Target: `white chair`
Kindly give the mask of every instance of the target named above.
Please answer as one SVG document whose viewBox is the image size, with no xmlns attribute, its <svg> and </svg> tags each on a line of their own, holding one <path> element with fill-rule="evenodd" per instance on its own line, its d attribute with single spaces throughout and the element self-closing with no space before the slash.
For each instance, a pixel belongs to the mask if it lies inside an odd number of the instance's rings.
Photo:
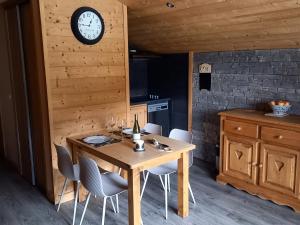
<svg viewBox="0 0 300 225">
<path fill-rule="evenodd" d="M 159 176 L 161 182 L 164 190 L 165 196 L 165 217 L 167 220 L 168 216 L 168 197 L 167 192 L 169 191 L 170 193 L 170 174 L 176 173 L 178 168 L 178 162 L 177 160 L 166 164 L 164 164 L 158 167 L 152 168 L 148 170 L 147 171 L 144 183 L 141 194 L 141 200 L 143 196 L 143 195 L 148 179 L 150 173 Z M 169 138 L 170 138 L 190 143 L 192 142 L 192 135 L 190 132 L 183 130 L 178 129 L 174 129 L 169 133 Z M 193 153 L 194 152 L 190 151 L 189 158 L 189 167 L 191 167 L 193 163 Z M 196 204 L 194 196 L 191 188 L 190 183 L 188 184 L 190 193 L 193 200 L 193 203 Z M 164 176 L 164 180 L 163 182 L 162 176 Z"/>
<path fill-rule="evenodd" d="M 148 133 L 152 134 L 161 135 L 162 133 L 162 127 L 159 125 L 151 123 L 147 123 L 144 127 L 143 130 Z"/>
<path fill-rule="evenodd" d="M 102 197 L 104 199 L 102 215 L 102 225 L 104 225 L 105 220 L 106 204 L 107 198 L 110 198 L 113 204 L 112 197 L 116 196 L 117 206 L 117 212 L 119 212 L 118 195 L 119 194 L 126 191 L 128 189 L 127 180 L 126 180 L 116 173 L 107 173 L 101 174 L 95 161 L 84 157 L 81 157 L 79 161 L 80 167 L 80 179 L 83 186 L 88 190 L 88 194 L 83 213 L 81 218 L 80 225 L 82 224 L 86 211 L 89 201 L 91 195 L 96 196 Z"/>
<path fill-rule="evenodd" d="M 58 206 L 57 211 L 58 213 L 60 208 L 65 189 L 69 180 L 75 182 L 76 182 L 76 193 L 74 203 L 73 221 L 72 224 L 74 225 L 75 223 L 76 213 L 78 198 L 78 193 L 80 185 L 80 180 L 79 176 L 80 172 L 79 165 L 77 164 L 73 165 L 71 158 L 67 149 L 62 146 L 61 146 L 54 144 L 57 152 L 58 162 L 58 168 L 60 172 L 65 178 L 65 179 Z"/>
</svg>

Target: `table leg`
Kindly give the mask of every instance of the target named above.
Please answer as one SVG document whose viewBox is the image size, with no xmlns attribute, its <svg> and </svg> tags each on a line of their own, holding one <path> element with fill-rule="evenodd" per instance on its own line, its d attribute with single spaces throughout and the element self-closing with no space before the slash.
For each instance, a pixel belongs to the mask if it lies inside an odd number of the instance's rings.
<svg viewBox="0 0 300 225">
<path fill-rule="evenodd" d="M 189 193 L 188 189 L 189 175 L 189 152 L 184 152 L 186 153 L 182 153 L 181 157 L 178 161 L 178 215 L 184 218 L 188 216 L 189 214 Z"/>
<path fill-rule="evenodd" d="M 140 194 L 140 171 L 136 169 L 134 169 L 128 171 L 128 215 L 129 225 L 140 225 L 141 223 L 141 213 Z"/>
</svg>

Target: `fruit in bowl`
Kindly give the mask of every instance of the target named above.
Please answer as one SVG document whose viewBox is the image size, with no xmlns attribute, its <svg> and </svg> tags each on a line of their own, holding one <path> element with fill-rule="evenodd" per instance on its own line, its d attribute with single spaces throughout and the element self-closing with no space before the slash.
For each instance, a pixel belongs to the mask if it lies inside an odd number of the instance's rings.
<svg viewBox="0 0 300 225">
<path fill-rule="evenodd" d="M 291 106 L 290 102 L 284 100 L 281 100 L 277 101 L 271 101 L 270 104 L 272 108 L 274 116 L 275 115 L 286 115 L 288 111 L 291 107 Z"/>
</svg>

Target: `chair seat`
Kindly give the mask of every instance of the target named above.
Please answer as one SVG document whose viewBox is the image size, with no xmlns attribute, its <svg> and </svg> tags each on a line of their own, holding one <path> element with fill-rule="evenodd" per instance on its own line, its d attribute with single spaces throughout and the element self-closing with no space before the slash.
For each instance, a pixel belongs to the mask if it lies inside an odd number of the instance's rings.
<svg viewBox="0 0 300 225">
<path fill-rule="evenodd" d="M 157 175 L 165 175 L 173 173 L 176 173 L 177 171 L 178 166 L 178 162 L 179 161 L 175 160 L 157 167 L 149 169 L 147 170 L 151 173 Z"/>
<path fill-rule="evenodd" d="M 106 174 L 102 174 L 101 179 L 102 177 L 103 189 L 105 195 L 109 196 L 113 196 L 122 192 L 128 189 L 128 184 L 127 180 L 123 178 L 119 175 L 116 173 L 104 173 Z"/>
</svg>

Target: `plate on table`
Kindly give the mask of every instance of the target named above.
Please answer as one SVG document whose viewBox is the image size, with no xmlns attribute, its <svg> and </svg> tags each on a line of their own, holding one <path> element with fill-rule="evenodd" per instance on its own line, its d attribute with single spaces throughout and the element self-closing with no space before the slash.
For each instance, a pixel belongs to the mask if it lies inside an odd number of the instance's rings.
<svg viewBox="0 0 300 225">
<path fill-rule="evenodd" d="M 132 135 L 133 133 L 133 129 L 131 128 L 127 128 L 123 129 L 123 134 L 128 135 Z"/>
<path fill-rule="evenodd" d="M 133 135 L 133 129 L 131 128 L 126 128 L 124 129 L 123 130 L 123 134 L 128 135 Z M 144 133 L 146 131 L 143 129 L 141 129 L 141 133 Z"/>
<path fill-rule="evenodd" d="M 83 139 L 84 142 L 88 144 L 102 144 L 107 142 L 111 140 L 111 138 L 110 137 L 97 135 L 98 136 L 90 136 Z"/>
</svg>

